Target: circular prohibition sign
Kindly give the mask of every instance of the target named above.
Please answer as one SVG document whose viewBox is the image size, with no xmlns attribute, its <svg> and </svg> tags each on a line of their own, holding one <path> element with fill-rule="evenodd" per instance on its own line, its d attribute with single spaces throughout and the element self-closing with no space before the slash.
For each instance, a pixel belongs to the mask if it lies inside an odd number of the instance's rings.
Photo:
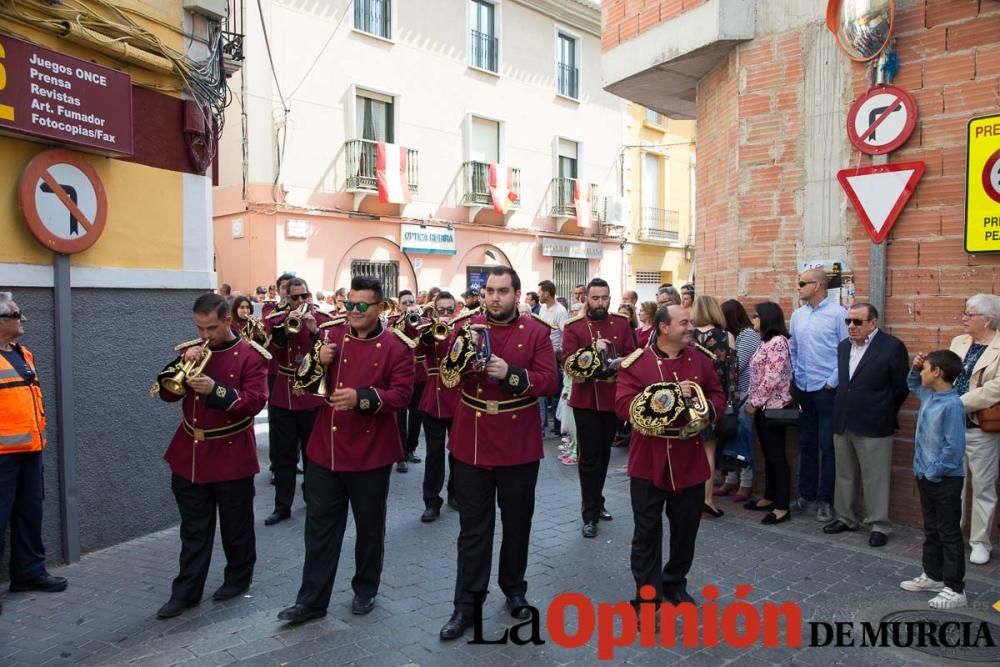
<svg viewBox="0 0 1000 667">
<path fill-rule="evenodd" d="M 1000 203 L 1000 148 L 987 159 L 982 174 L 982 183 L 985 193 L 993 200 Z"/>
<path fill-rule="evenodd" d="M 107 195 L 99 174 L 79 153 L 61 149 L 51 149 L 43 152 L 33 158 L 21 174 L 18 187 L 19 206 L 29 230 L 42 245 L 59 254 L 72 254 L 86 250 L 95 244 L 104 230 L 108 212 Z"/>
<path fill-rule="evenodd" d="M 871 155 L 878 155 L 892 152 L 904 144 L 912 134 L 915 128 L 917 119 L 917 106 L 913 97 L 906 91 L 896 86 L 883 84 L 873 87 L 854 100 L 847 115 L 847 133 L 849 141 L 861 152 Z"/>
</svg>

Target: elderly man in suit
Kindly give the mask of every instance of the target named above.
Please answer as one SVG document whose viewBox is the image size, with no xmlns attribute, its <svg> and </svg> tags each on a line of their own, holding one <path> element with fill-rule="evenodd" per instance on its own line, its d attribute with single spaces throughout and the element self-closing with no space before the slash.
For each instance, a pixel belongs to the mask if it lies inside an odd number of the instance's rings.
<svg viewBox="0 0 1000 667">
<path fill-rule="evenodd" d="M 866 512 L 865 523 L 871 526 L 869 545 L 876 548 L 885 545 L 892 528 L 888 515 L 893 431 L 898 427 L 897 414 L 909 391 L 907 387 L 908 353 L 904 344 L 897 338 L 878 329 L 878 311 L 869 303 L 856 303 L 848 310 L 846 319 L 848 338 L 838 345 L 838 384 L 834 400 L 833 424 L 836 470 L 834 505 L 835 519 L 823 527 L 824 533 L 831 534 L 857 530 L 860 524 L 855 504 L 859 475 L 863 491 Z"/>
</svg>

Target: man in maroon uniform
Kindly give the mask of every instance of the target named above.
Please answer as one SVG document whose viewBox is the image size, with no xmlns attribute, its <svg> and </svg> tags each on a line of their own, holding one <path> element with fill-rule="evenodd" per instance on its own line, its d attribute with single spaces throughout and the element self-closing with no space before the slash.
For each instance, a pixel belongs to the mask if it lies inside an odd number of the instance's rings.
<svg viewBox="0 0 1000 667">
<path fill-rule="evenodd" d="M 355 594 L 351 609 L 354 614 L 368 614 L 374 607 L 383 565 L 386 506 L 392 464 L 401 457 L 402 446 L 395 413 L 409 405 L 414 379 L 414 343 L 397 330 L 387 330 L 379 319 L 384 307 L 382 283 L 374 277 L 354 277 L 347 301 L 348 324 L 335 326 L 320 354 L 329 393 L 309 440 L 305 481 L 306 512 L 305 553 L 302 580 L 295 605 L 280 611 L 278 619 L 298 623 L 325 616 L 335 579 L 350 505 L 357 532 L 355 552 L 356 573 L 351 582 Z"/>
<path fill-rule="evenodd" d="M 279 375 L 271 388 L 269 406 L 269 452 L 275 487 L 275 501 L 273 513 L 265 519 L 265 525 L 270 526 L 289 518 L 295 494 L 297 468 L 300 458 L 305 467 L 305 450 L 322 398 L 307 392 L 295 391 L 293 386 L 296 370 L 304 357 L 310 353 L 316 340 L 321 336 L 321 326 L 325 331 L 333 318 L 313 309 L 299 310 L 308 303 L 310 296 L 307 282 L 300 278 L 292 278 L 285 283 L 289 309 L 265 320 L 267 329 L 271 335 L 279 364 Z M 289 319 L 294 316 L 300 320 L 300 331 L 293 333 L 288 330 Z"/>
<path fill-rule="evenodd" d="M 408 462 L 419 464 L 421 459 L 415 452 L 418 446 L 422 417 L 419 405 L 427 379 L 425 364 L 425 351 L 418 346 L 416 350 L 415 385 L 410 405 L 396 414 L 404 449 L 404 456 L 396 465 L 397 472 L 404 473 L 408 472 Z M 418 306 L 412 291 L 403 289 L 398 293 L 399 305 L 399 313 L 388 319 L 392 326 L 400 326 L 400 320 L 411 314 L 421 317 L 422 309 Z M 405 326 L 401 329 L 408 337 L 416 339 L 417 334 L 411 327 Z"/>
<path fill-rule="evenodd" d="M 703 503 L 704 483 L 710 474 L 700 436 L 681 438 L 674 427 L 656 435 L 645 435 L 634 429 L 630 446 L 628 469 L 632 507 L 635 525 L 631 550 L 631 568 L 636 584 L 636 601 L 640 587 L 649 583 L 668 603 L 694 602 L 686 590 L 686 576 L 692 565 Z M 710 357 L 691 345 L 693 328 L 686 310 L 677 305 L 660 306 L 654 319 L 655 333 L 650 346 L 637 350 L 620 365 L 616 397 L 616 412 L 620 419 L 630 419 L 630 407 L 634 398 L 648 386 L 660 382 L 679 382 L 685 398 L 693 395 L 692 383 L 700 386 L 709 404 L 709 419 L 713 423 L 725 408 L 725 396 Z M 662 517 L 665 511 L 670 525 L 669 560 L 662 570 Z"/>
<path fill-rule="evenodd" d="M 565 323 L 563 333 L 564 372 L 574 377 L 568 404 L 572 409 L 578 436 L 579 447 L 578 468 L 582 499 L 583 537 L 590 538 L 596 537 L 598 519 L 610 521 L 613 516 L 605 509 L 603 493 L 612 445 L 620 422 L 615 413 L 615 393 L 617 386 L 617 368 L 621 360 L 636 349 L 635 337 L 627 317 L 618 313 L 609 312 L 611 298 L 608 283 L 600 278 L 593 278 L 587 286 L 585 312 Z M 583 358 L 592 358 L 595 365 L 606 359 L 588 378 L 581 375 L 579 361 Z"/>
<path fill-rule="evenodd" d="M 194 305 L 194 319 L 201 338 L 185 345 L 181 356 L 160 373 L 154 388 L 162 399 L 169 402 L 180 400 L 183 418 L 164 456 L 172 471 L 172 488 L 181 518 L 180 533 L 182 544 L 179 575 L 174 579 L 170 600 L 156 613 L 159 618 L 175 617 L 200 601 L 211 561 L 217 513 L 227 562 L 224 583 L 212 596 L 217 602 L 238 596 L 250 586 L 256 558 L 253 507 L 254 490 L 253 477 L 259 470 L 253 421 L 267 400 L 267 364 L 264 356 L 232 331 L 229 307 L 224 298 L 213 293 L 198 298 Z M 179 371 L 182 361 L 200 361 L 204 352 L 203 340 L 212 354 L 201 373 L 185 379 L 183 397 L 166 389 Z"/>
<path fill-rule="evenodd" d="M 450 344 L 448 339 L 437 341 L 429 334 L 424 334 L 416 351 L 426 355 L 427 381 L 422 394 L 419 407 L 422 414 L 426 443 L 426 453 L 423 487 L 424 511 L 421 517 L 422 522 L 432 522 L 438 518 L 442 504 L 440 493 L 444 486 L 445 470 L 445 442 L 460 395 L 459 388 L 447 388 L 441 381 L 439 373 L 440 362 L 448 353 Z M 439 292 L 434 303 L 434 317 L 447 324 L 455 317 L 456 301 L 450 292 Z M 453 474 L 449 476 L 447 493 L 450 504 L 454 504 Z M 453 472 L 454 458 L 448 453 L 448 468 Z"/>
<path fill-rule="evenodd" d="M 289 309 L 289 304 L 287 298 L 287 282 L 296 276 L 286 273 L 277 277 L 276 284 L 271 286 L 275 291 L 276 300 L 269 300 L 262 305 L 261 320 L 267 331 L 267 319 L 283 317 Z M 271 341 L 268 346 L 268 351 L 271 355 L 268 365 L 268 390 L 273 389 L 279 374 L 279 357 L 281 353 L 281 349 L 271 336 Z M 269 451 L 269 470 L 271 474 L 271 484 L 275 483 L 274 467 L 275 467 L 272 431 L 272 414 L 269 409 L 267 414 L 269 431 L 268 447 Z"/>
<path fill-rule="evenodd" d="M 469 373 L 462 379 L 460 400 L 455 411 L 449 445 L 455 459 L 455 493 L 459 508 L 458 565 L 453 615 L 440 631 L 440 639 L 456 639 L 473 623 L 474 593 L 486 593 L 489 585 L 497 502 L 501 510 L 503 526 L 498 582 L 507 599 L 506 608 L 516 619 L 528 616 L 525 575 L 539 461 L 544 456 L 537 398 L 552 395 L 558 378 L 547 324 L 531 315 L 519 315 L 520 279 L 509 267 L 492 267 L 485 288 L 485 311 L 457 321 L 456 328 L 466 323 L 487 329 L 493 351 L 482 373 Z"/>
</svg>

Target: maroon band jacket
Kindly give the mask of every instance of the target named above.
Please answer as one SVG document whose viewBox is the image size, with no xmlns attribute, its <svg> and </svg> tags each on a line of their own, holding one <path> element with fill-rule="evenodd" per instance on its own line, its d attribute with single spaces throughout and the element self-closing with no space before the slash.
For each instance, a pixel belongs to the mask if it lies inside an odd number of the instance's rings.
<svg viewBox="0 0 1000 667">
<path fill-rule="evenodd" d="M 304 324 L 298 334 L 290 334 L 286 331 L 285 324 L 289 310 L 279 312 L 275 310 L 265 321 L 265 325 L 272 338 L 271 352 L 278 364 L 277 378 L 271 390 L 269 403 L 273 406 L 290 410 L 303 411 L 316 410 L 322 403 L 322 399 L 311 394 L 292 391 L 296 370 L 304 357 L 311 352 L 316 341 L 328 336 L 332 340 L 331 328 L 344 322 L 345 318 L 334 318 L 316 310 L 312 311 L 320 331 L 314 335 Z"/>
<path fill-rule="evenodd" d="M 586 314 L 569 320 L 564 324 L 562 342 L 563 359 L 565 360 L 579 349 L 591 346 L 595 340 L 602 338 L 612 342 L 618 357 L 624 358 L 636 349 L 635 337 L 628 318 L 617 313 L 609 313 L 607 318 L 599 320 L 592 319 Z M 615 411 L 616 374 L 605 378 L 573 378 L 570 396 L 568 403 L 569 407 L 610 412 Z"/>
<path fill-rule="evenodd" d="M 419 410 L 439 419 L 449 420 L 453 418 L 460 398 L 460 391 L 459 387 L 451 388 L 445 387 L 440 379 L 439 368 L 441 360 L 448 354 L 450 343 L 448 339 L 441 341 L 427 340 L 428 336 L 424 336 L 416 348 L 417 355 L 424 355 L 427 372 L 427 378 L 419 405 Z"/>
</svg>

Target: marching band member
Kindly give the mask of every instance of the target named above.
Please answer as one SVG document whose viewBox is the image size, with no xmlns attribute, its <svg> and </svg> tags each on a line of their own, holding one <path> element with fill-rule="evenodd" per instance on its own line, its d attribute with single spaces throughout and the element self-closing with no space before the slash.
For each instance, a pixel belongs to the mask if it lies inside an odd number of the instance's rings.
<svg viewBox="0 0 1000 667">
<path fill-rule="evenodd" d="M 461 377 L 461 399 L 455 410 L 449 445 L 455 458 L 454 479 L 460 519 L 454 613 L 439 633 L 443 640 L 459 638 L 473 624 L 474 593 L 487 591 L 489 585 L 497 502 L 501 510 L 503 526 L 498 582 L 507 599 L 506 608 L 516 619 L 528 616 L 525 575 L 539 464 L 543 451 L 537 398 L 555 393 L 557 375 L 548 325 L 535 317 L 517 313 L 521 285 L 517 273 L 508 267 L 492 267 L 486 285 L 485 312 L 458 319 L 448 359 L 462 355 L 461 342 L 470 340 L 459 334 L 458 327 L 483 327 L 485 334 L 475 334 L 490 342 L 492 350 L 481 371 Z"/>
<path fill-rule="evenodd" d="M 292 278 L 286 282 L 287 310 L 272 312 L 265 322 L 277 353 L 279 375 L 270 391 L 269 412 L 269 455 L 274 476 L 275 496 L 274 511 L 264 520 L 267 527 L 289 519 L 295 495 L 297 468 L 300 457 L 305 467 L 305 451 L 322 398 L 294 390 L 293 383 L 296 370 L 304 357 L 309 354 L 320 335 L 320 327 L 325 329 L 339 321 L 312 309 L 307 304 L 310 294 L 306 281 L 300 278 Z"/>
<path fill-rule="evenodd" d="M 241 336 L 249 342 L 253 341 L 265 349 L 270 345 L 270 338 L 265 327 L 261 321 L 253 317 L 253 303 L 248 297 L 240 295 L 234 298 L 230 308 L 233 318 L 232 328 L 236 334 Z"/>
<path fill-rule="evenodd" d="M 368 614 L 374 607 L 383 565 L 387 497 L 392 463 L 400 458 L 402 447 L 395 413 L 408 405 L 413 386 L 414 372 L 413 342 L 396 329 L 386 329 L 380 317 L 384 307 L 383 286 L 378 279 L 366 276 L 354 277 L 346 304 L 348 323 L 333 326 L 327 344 L 318 344 L 307 362 L 299 366 L 299 381 L 309 376 L 307 384 L 322 389 L 324 379 L 328 394 L 308 443 L 305 482 L 306 511 L 305 548 L 302 582 L 294 605 L 279 612 L 278 619 L 298 624 L 326 615 L 337 570 L 350 506 L 357 532 L 355 551 L 356 573 L 352 580 L 354 595 L 351 610 L 354 614 Z"/>
<path fill-rule="evenodd" d="M 157 616 L 162 619 L 174 617 L 200 602 L 210 566 L 218 511 L 222 541 L 227 561 L 224 583 L 212 596 L 217 602 L 241 595 L 250 585 L 256 559 L 253 510 L 254 476 L 259 470 L 253 421 L 267 400 L 266 351 L 252 346 L 232 331 L 229 305 L 221 295 L 207 294 L 198 298 L 192 311 L 201 338 L 178 347 L 182 355 L 161 372 L 153 389 L 165 402 L 181 401 L 182 420 L 164 456 L 172 471 L 171 485 L 181 518 L 180 532 L 181 540 L 180 570 L 173 582 L 170 600 L 159 609 Z M 185 361 L 196 369 L 204 361 L 201 371 L 181 371 Z"/>
<path fill-rule="evenodd" d="M 628 467 L 632 507 L 635 526 L 631 550 L 631 570 L 636 583 L 636 600 L 640 599 L 638 592 L 643 585 L 652 585 L 660 598 L 673 604 L 694 601 L 686 590 L 686 576 L 693 562 L 696 539 L 702 513 L 704 482 L 710 474 L 699 435 L 684 428 L 691 412 L 687 404 L 701 391 L 706 401 L 698 413 L 703 427 L 715 421 L 725 408 L 726 399 L 710 358 L 691 344 L 694 331 L 687 311 L 677 304 L 658 308 L 654 321 L 656 331 L 649 347 L 637 349 L 621 363 L 615 402 L 617 417 L 629 420 L 633 426 Z M 662 517 L 665 510 L 670 527 L 670 546 L 666 566 L 662 566 Z M 651 416 L 663 418 L 666 426 L 653 428 L 645 420 Z M 674 383 L 647 396 L 652 384 Z"/>
<path fill-rule="evenodd" d="M 409 406 L 396 414 L 404 448 L 404 456 L 396 465 L 397 472 L 405 474 L 408 470 L 407 462 L 420 463 L 422 459 L 414 453 L 418 445 L 422 418 L 419 405 L 427 379 L 427 371 L 425 365 L 425 351 L 418 346 L 416 353 L 415 381 L 414 391 Z M 422 309 L 417 305 L 412 291 L 403 289 L 398 294 L 399 306 L 397 315 L 389 320 L 393 326 L 402 326 L 402 331 L 410 337 L 416 338 L 417 333 L 405 325 L 405 318 L 411 314 L 421 315 Z"/>
<path fill-rule="evenodd" d="M 583 538 L 596 538 L 598 519 L 610 521 L 613 517 L 605 508 L 603 495 L 612 444 L 620 423 L 615 413 L 615 394 L 617 386 L 617 368 L 620 360 L 637 349 L 634 334 L 628 318 L 618 313 L 609 312 L 611 298 L 608 282 L 594 277 L 587 286 L 585 313 L 566 322 L 563 331 L 564 372 L 574 378 L 568 404 L 572 409 L 578 436 L 578 467 L 582 500 Z"/>
</svg>

